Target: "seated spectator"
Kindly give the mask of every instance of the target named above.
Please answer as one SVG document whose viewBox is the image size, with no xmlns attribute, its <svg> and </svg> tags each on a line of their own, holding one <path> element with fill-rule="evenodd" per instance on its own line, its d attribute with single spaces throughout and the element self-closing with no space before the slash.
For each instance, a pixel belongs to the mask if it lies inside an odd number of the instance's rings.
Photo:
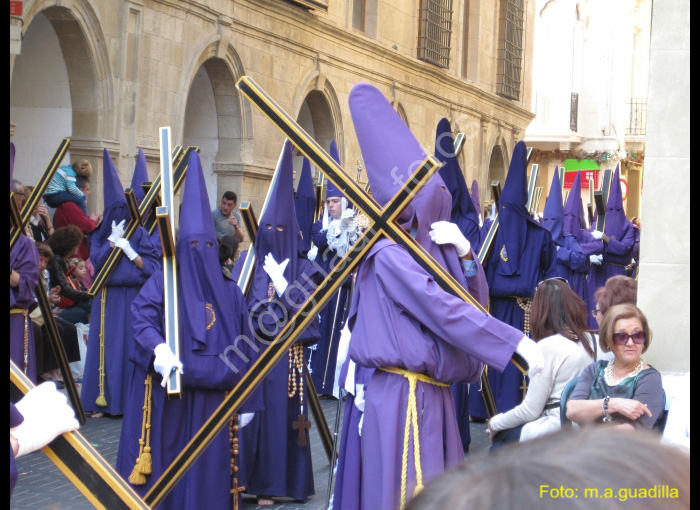
<svg viewBox="0 0 700 510">
<path fill-rule="evenodd" d="M 69 284 L 73 289 L 88 292 L 83 282 L 87 272 L 85 264 L 85 261 L 78 257 L 71 257 L 66 262 L 66 267 L 68 268 L 65 274 L 67 280 Z M 63 309 L 72 307 L 75 303 L 72 299 L 62 296 L 57 306 Z"/>
<path fill-rule="evenodd" d="M 91 304 L 91 298 L 87 292 L 73 288 L 64 276 L 67 269 L 66 261 L 71 257 L 75 256 L 84 236 L 78 227 L 70 225 L 56 230 L 48 242 L 54 254 L 53 264 L 49 266 L 50 282 L 51 286 L 60 286 L 60 295 L 74 301 L 75 305 L 62 311 L 60 317 L 74 324 L 81 323 L 88 324 Z"/>
<path fill-rule="evenodd" d="M 562 391 L 568 382 L 579 375 L 584 368 L 593 361 L 592 337 L 587 331 L 587 314 L 585 304 L 562 278 L 553 278 L 541 282 L 537 287 L 530 311 L 532 338 L 540 344 L 544 358 L 544 369 L 531 378 L 527 395 L 521 404 L 508 412 L 499 414 L 490 419 L 488 430 L 493 442 L 491 451 L 495 451 L 507 443 L 528 440 L 558 431 L 560 427 L 560 400 Z"/>
<path fill-rule="evenodd" d="M 240 247 L 239 242 L 236 236 L 232 234 L 229 234 L 222 237 L 220 241 L 220 248 L 219 252 L 220 258 L 225 254 L 229 254 L 222 262 L 222 269 L 227 277 L 230 277 L 237 259 L 240 253 Z M 222 246 L 226 246 L 226 248 L 222 248 Z"/>
<path fill-rule="evenodd" d="M 57 207 L 54 216 L 54 227 L 57 229 L 70 225 L 75 225 L 87 236 L 92 232 L 97 228 L 101 219 L 101 215 L 94 213 L 87 215 L 73 202 L 65 202 Z M 77 187 L 83 192 L 86 198 L 91 194 L 89 179 L 84 177 L 77 177 L 76 182 Z M 77 256 L 87 261 L 90 255 L 87 237 L 84 238 L 78 251 Z"/>
<path fill-rule="evenodd" d="M 640 355 L 648 349 L 652 338 L 646 317 L 636 306 L 629 304 L 615 305 L 608 310 L 603 317 L 600 328 L 601 349 L 614 352 L 614 358 L 609 361 L 598 361 L 585 368 L 567 404 L 566 418 L 579 424 L 595 422 L 608 423 L 627 430 L 638 428 L 652 429 L 664 408 L 664 397 L 661 375 L 652 367 L 644 362 Z"/>
<path fill-rule="evenodd" d="M 38 371 L 42 379 L 52 379 L 60 390 L 63 386 L 62 376 L 58 370 L 58 364 L 49 340 L 48 333 L 41 310 L 37 307 L 30 316 L 35 327 L 36 354 Z M 80 351 L 76 326 L 58 317 L 54 318 L 68 362 L 80 361 Z M 49 289 L 49 279 L 47 266 L 53 262 L 53 253 L 50 247 L 44 243 L 37 243 L 37 249 L 39 253 L 39 278 L 48 296 L 50 304 L 55 305 L 61 300 L 59 286 Z"/>
<path fill-rule="evenodd" d="M 59 167 L 49 184 L 44 194 L 44 199 L 50 207 L 57 208 L 61 203 L 68 202 L 72 202 L 79 206 L 83 213 L 87 215 L 86 200 L 86 195 L 80 190 L 76 184 L 76 177 L 79 176 L 89 178 L 92 172 L 91 164 L 86 160 L 81 160 L 71 165 L 64 165 Z"/>
<path fill-rule="evenodd" d="M 221 204 L 219 208 L 212 210 L 212 215 L 217 239 L 221 239 L 228 234 L 234 234 L 239 243 L 244 241 L 244 235 L 240 226 L 242 222 L 239 212 L 235 210 L 237 203 L 237 195 L 232 191 L 227 191 L 222 195 Z"/>
<path fill-rule="evenodd" d="M 34 210 L 30 218 L 28 225 L 30 231 L 28 235 L 31 233 L 31 237 L 37 242 L 42 242 L 47 240 L 54 231 L 54 228 L 46 206 L 42 203 L 39 203 Z M 27 186 L 24 188 L 26 196 L 24 201 L 32 192 L 34 188 L 33 186 Z"/>
<path fill-rule="evenodd" d="M 407 506 L 407 510 L 533 509 L 546 510 L 564 509 L 573 510 L 602 509 L 609 510 L 631 508 L 638 510 L 678 510 L 690 508 L 690 456 L 674 448 L 660 444 L 657 437 L 648 433 L 626 434 L 592 428 L 575 431 L 561 431 L 556 434 L 519 444 L 477 461 L 466 462 L 428 484 Z"/>
<path fill-rule="evenodd" d="M 626 303 L 636 305 L 637 301 L 637 282 L 632 278 L 622 275 L 618 275 L 612 277 L 607 280 L 605 286 L 597 289 L 594 296 L 596 302 L 595 315 L 595 319 L 599 328 L 604 315 L 609 308 L 616 305 Z M 598 349 L 600 342 L 596 338 L 596 360 L 608 360 L 612 359 L 612 353 L 603 349 Z"/>
</svg>

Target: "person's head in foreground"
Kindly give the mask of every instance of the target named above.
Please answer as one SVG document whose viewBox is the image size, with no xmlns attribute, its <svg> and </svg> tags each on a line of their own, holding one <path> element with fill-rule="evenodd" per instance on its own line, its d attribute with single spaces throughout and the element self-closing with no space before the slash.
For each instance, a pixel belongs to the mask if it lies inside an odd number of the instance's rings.
<svg viewBox="0 0 700 510">
<path fill-rule="evenodd" d="M 658 435 L 646 432 L 627 434 L 595 427 L 574 431 L 569 430 L 510 446 L 493 455 L 466 463 L 434 480 L 407 506 L 407 510 L 537 509 L 616 509 L 620 508 L 676 510 L 690 508 L 690 456 L 660 443 Z"/>
</svg>

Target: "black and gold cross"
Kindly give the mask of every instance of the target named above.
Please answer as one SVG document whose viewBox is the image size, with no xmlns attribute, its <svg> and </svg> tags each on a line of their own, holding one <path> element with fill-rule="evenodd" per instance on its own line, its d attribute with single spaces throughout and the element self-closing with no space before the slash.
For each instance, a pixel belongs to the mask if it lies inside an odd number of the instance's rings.
<svg viewBox="0 0 700 510">
<path fill-rule="evenodd" d="M 396 194 L 383 208 L 353 181 L 338 163 L 259 87 L 248 77 L 242 77 L 236 85 L 292 142 L 297 148 L 318 167 L 369 220 L 370 226 L 360 237 L 354 246 L 333 269 L 310 297 L 292 318 L 230 393 L 151 488 L 144 498 L 147 503 L 155 507 L 160 503 L 227 423 L 230 418 L 257 387 L 347 278 L 376 241 L 386 237 L 405 247 L 417 262 L 447 291 L 461 298 L 486 313 L 485 309 L 396 222 L 403 210 L 440 167 L 440 163 L 432 156 L 427 157 Z M 527 366 L 521 358 L 521 366 Z"/>
</svg>

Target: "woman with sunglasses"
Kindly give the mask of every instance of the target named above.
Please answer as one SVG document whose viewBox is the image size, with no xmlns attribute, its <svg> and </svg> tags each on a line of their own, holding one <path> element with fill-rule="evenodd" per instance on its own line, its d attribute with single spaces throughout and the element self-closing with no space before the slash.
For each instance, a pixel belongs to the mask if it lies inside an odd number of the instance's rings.
<svg viewBox="0 0 700 510">
<path fill-rule="evenodd" d="M 530 379 L 529 389 L 523 403 L 511 410 L 490 418 L 488 431 L 493 442 L 492 450 L 497 450 L 506 443 L 527 440 L 557 431 L 560 427 L 560 397 L 565 386 L 595 359 L 591 336 L 588 332 L 586 305 L 571 288 L 565 279 L 557 277 L 542 281 L 537 286 L 530 311 L 530 322 L 533 340 L 539 343 L 545 362 L 542 371 Z"/>
<path fill-rule="evenodd" d="M 601 348 L 606 351 L 612 351 L 615 357 L 609 361 L 599 361 L 585 368 L 567 404 L 567 418 L 577 423 L 601 422 L 614 424 L 626 429 L 643 428 L 651 429 L 657 420 L 664 407 L 664 398 L 660 373 L 644 362 L 641 356 L 648 348 L 652 339 L 647 320 L 639 308 L 630 304 L 620 304 L 608 309 L 601 322 L 599 331 Z"/>
</svg>

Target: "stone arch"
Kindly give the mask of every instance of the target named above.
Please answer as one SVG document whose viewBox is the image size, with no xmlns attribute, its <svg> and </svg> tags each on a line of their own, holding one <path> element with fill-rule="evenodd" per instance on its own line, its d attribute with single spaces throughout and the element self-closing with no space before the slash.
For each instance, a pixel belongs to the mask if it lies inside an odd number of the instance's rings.
<svg viewBox="0 0 700 510">
<path fill-rule="evenodd" d="M 32 3 L 25 16 L 24 43 L 26 49 L 31 38 L 48 37 L 55 41 L 53 50 L 57 58 L 60 53 L 59 68 L 64 69 L 67 86 L 67 96 L 60 98 L 52 95 L 51 83 L 39 83 L 45 80 L 49 81 L 56 68 L 33 59 L 42 57 L 44 52 L 19 54 L 11 63 L 11 106 L 18 117 L 14 140 L 18 148 L 18 162 L 29 170 L 28 180 L 38 178 L 61 138 L 69 136 L 71 140 L 70 154 L 72 160 L 86 158 L 92 162 L 97 181 L 101 180 L 101 159 L 103 146 L 116 152 L 116 110 L 113 78 L 104 35 L 97 15 L 86 0 L 61 1 L 57 0 L 45 0 Z M 36 108 L 56 108 L 68 110 L 65 122 L 53 123 L 50 119 L 38 118 Z M 32 162 L 23 162 L 23 145 L 31 147 Z M 43 87 L 48 94 L 36 94 L 35 87 Z M 25 83 L 29 75 L 33 76 L 32 83 Z M 31 96 L 31 103 L 25 103 L 26 96 Z M 42 30 L 34 30 L 39 25 Z"/>
<path fill-rule="evenodd" d="M 251 141 L 252 119 L 249 103 L 242 98 L 235 86 L 236 81 L 246 73 L 234 48 L 228 44 L 223 54 L 218 51 L 219 36 L 214 34 L 204 40 L 200 46 L 192 51 L 183 68 L 190 72 L 184 73 L 180 84 L 174 124 L 174 140 L 181 140 L 183 145 L 198 145 L 211 204 L 218 203 L 219 188 L 231 189 L 241 195 L 243 165 L 252 161 L 252 145 Z"/>
<path fill-rule="evenodd" d="M 409 123 L 407 114 L 404 107 L 403 106 L 400 101 L 395 101 L 394 107 L 397 112 L 406 125 L 410 128 L 410 124 Z"/>
<path fill-rule="evenodd" d="M 341 163 L 346 164 L 342 118 L 339 101 L 335 90 L 330 81 L 318 72 L 314 71 L 308 75 L 304 81 L 307 85 L 296 98 L 292 111 L 301 127 L 319 143 L 325 150 L 329 150 L 331 141 L 335 139 L 338 149 Z M 300 173 L 302 157 L 295 155 L 294 167 L 298 177 Z M 319 171 L 315 168 L 313 177 L 318 179 Z"/>
</svg>

